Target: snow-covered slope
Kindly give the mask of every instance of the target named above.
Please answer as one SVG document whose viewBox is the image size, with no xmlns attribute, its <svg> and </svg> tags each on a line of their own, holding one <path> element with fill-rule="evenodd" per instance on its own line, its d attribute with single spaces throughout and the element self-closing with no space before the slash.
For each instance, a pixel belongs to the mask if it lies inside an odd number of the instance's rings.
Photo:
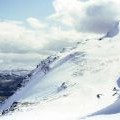
<svg viewBox="0 0 120 120">
<path fill-rule="evenodd" d="M 120 49 L 119 44 L 120 46 L 119 36 L 115 36 L 117 37 L 110 41 L 106 38 L 102 41 L 100 41 L 93 39 L 87 41 L 79 42 L 76 47 L 67 49 L 66 51 L 58 53 L 57 55 L 51 56 L 46 59 L 39 64 L 35 70 L 33 70 L 26 80 L 21 84 L 23 85 L 14 95 L 7 99 L 4 103 L 0 108 L 1 112 L 11 108 L 14 102 L 19 102 L 17 109 L 13 112 L 8 113 L 7 115 L 0 118 L 2 120 L 22 120 L 26 119 L 33 120 L 39 120 L 37 119 L 48 120 L 50 119 L 55 120 L 71 120 L 80 119 L 85 116 L 100 115 L 106 114 L 106 111 L 110 110 L 108 113 L 113 114 L 112 110 L 118 110 L 118 112 L 114 112 L 114 114 L 120 112 L 119 108 L 120 102 L 117 94 L 113 96 L 114 93 L 113 88 L 115 87 L 119 89 L 119 82 L 117 81 L 120 76 L 120 55 L 119 53 Z M 97 98 L 97 94 L 101 94 L 99 99 Z M 28 103 L 27 107 L 21 105 Z M 113 109 L 109 109 L 111 105 Z M 91 119 L 92 117 L 88 118 L 83 119 Z"/>
</svg>

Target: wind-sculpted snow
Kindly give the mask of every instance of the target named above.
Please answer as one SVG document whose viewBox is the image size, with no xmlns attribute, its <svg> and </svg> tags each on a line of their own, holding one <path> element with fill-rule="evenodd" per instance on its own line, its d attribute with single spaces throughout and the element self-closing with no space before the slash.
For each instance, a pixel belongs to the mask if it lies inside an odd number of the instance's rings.
<svg viewBox="0 0 120 120">
<path fill-rule="evenodd" d="M 102 115 L 108 114 L 107 115 L 111 114 L 115 114 L 120 113 L 120 91 L 119 93 L 120 85 L 120 79 L 119 77 L 116 81 L 117 85 L 119 88 L 116 89 L 116 86 L 115 89 L 117 90 L 112 89 L 115 91 L 115 94 L 112 95 L 117 95 L 118 97 L 118 99 L 112 104 L 105 108 L 103 108 L 103 109 L 96 112 L 90 115 L 87 116 L 91 116 Z"/>
</svg>

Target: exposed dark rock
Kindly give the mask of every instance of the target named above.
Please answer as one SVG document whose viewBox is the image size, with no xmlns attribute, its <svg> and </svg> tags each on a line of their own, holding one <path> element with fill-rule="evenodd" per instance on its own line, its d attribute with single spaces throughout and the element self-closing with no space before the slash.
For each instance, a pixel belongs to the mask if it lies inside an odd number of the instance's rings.
<svg viewBox="0 0 120 120">
<path fill-rule="evenodd" d="M 67 88 L 67 84 L 64 82 L 59 86 L 61 87 L 58 87 L 57 91 L 59 92 Z"/>
<path fill-rule="evenodd" d="M 23 71 L 17 70 L 19 71 L 0 71 L 0 101 L 3 101 L 4 100 L 13 94 L 16 90 L 22 86 L 21 84 L 22 82 L 26 77 L 29 72 L 30 71 Z"/>
</svg>

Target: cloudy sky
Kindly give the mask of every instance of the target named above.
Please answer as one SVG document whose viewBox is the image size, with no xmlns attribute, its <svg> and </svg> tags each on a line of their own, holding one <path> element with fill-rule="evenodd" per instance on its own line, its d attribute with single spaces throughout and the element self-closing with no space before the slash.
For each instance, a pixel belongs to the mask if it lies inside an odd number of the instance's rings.
<svg viewBox="0 0 120 120">
<path fill-rule="evenodd" d="M 120 20 L 120 4 L 118 0 L 0 0 L 0 69 L 6 69 L 25 68 L 29 69 L 33 68 L 37 64 L 38 64 L 40 60 L 46 57 L 51 54 L 53 54 L 60 50 L 64 47 L 71 46 L 77 41 L 81 40 L 86 39 L 86 35 L 91 38 L 94 36 L 98 36 L 107 32 L 113 25 L 116 21 Z"/>
</svg>

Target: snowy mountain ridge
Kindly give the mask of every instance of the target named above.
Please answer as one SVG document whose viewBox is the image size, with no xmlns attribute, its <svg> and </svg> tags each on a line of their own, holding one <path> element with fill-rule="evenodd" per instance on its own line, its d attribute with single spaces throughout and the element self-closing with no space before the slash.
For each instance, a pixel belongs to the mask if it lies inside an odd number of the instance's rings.
<svg viewBox="0 0 120 120">
<path fill-rule="evenodd" d="M 120 50 L 119 43 L 120 45 L 119 36 L 119 35 L 111 39 L 111 41 L 107 38 L 99 42 L 97 39 L 91 39 L 87 41 L 78 42 L 74 48 L 69 48 L 55 55 L 49 57 L 38 65 L 36 69 L 31 72 L 28 77 L 23 83 L 21 88 L 12 96 L 6 100 L 0 108 L 1 112 L 5 111 L 10 109 L 13 103 L 17 102 L 22 104 L 27 103 L 34 103 L 34 106 L 30 107 L 29 111 L 25 110 L 28 108 L 22 108 L 18 106 L 17 110 L 11 114 L 9 114 L 0 118 L 2 120 L 7 120 L 5 119 L 14 120 L 21 120 L 25 119 L 25 115 L 30 120 L 34 117 L 34 120 L 42 119 L 43 120 L 47 120 L 51 119 L 56 120 L 72 120 L 81 119 L 85 116 L 89 116 L 83 119 L 92 119 L 92 116 L 99 115 L 110 114 L 110 115 L 118 113 L 117 116 L 118 116 L 115 120 L 120 117 L 120 112 L 119 107 L 120 103 L 119 96 L 119 91 L 118 91 L 116 95 L 112 88 L 116 87 L 119 90 L 120 64 L 120 57 L 119 52 Z M 96 97 L 100 94 L 100 98 Z M 106 120 L 108 117 L 105 116 Z"/>
</svg>

